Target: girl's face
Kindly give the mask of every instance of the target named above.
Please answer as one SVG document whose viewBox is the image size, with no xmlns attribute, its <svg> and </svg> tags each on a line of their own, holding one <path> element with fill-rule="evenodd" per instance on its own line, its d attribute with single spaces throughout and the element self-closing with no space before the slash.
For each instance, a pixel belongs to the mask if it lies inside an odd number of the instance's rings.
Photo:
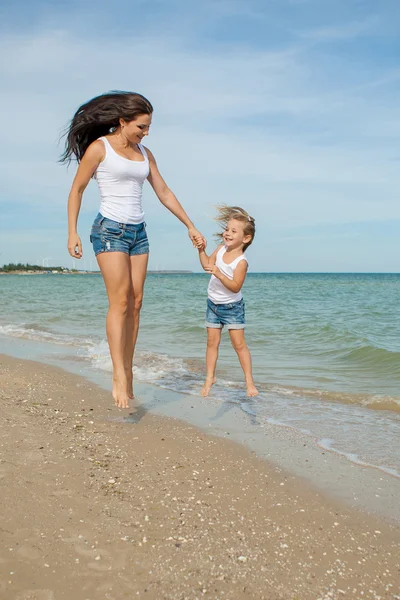
<svg viewBox="0 0 400 600">
<path fill-rule="evenodd" d="M 140 115 L 135 119 L 131 121 L 127 121 L 120 119 L 121 132 L 122 132 L 124 137 L 132 144 L 136 144 L 141 143 L 142 139 L 149 134 L 149 131 L 152 119 L 152 115 L 143 114 L 145 115 Z"/>
<path fill-rule="evenodd" d="M 244 222 L 234 219 L 230 219 L 227 224 L 225 230 L 223 234 L 223 238 L 226 245 L 229 249 L 234 249 L 239 248 L 250 241 L 251 236 L 244 234 Z"/>
</svg>

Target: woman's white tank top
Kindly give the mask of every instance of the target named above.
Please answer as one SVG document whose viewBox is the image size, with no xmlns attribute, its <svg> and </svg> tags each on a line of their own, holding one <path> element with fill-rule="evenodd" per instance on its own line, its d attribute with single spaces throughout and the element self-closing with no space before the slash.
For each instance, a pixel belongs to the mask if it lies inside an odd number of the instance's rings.
<svg viewBox="0 0 400 600">
<path fill-rule="evenodd" d="M 229 290 L 219 279 L 212 275 L 208 287 L 208 298 L 215 304 L 227 304 L 239 301 L 242 299 L 242 295 L 241 291 L 236 293 Z M 229 264 L 225 264 L 222 259 L 222 258 L 226 252 L 226 246 L 222 246 L 217 253 L 216 260 L 216 265 L 223 274 L 230 279 L 233 280 L 234 271 L 240 261 L 244 260 L 248 263 L 246 256 L 242 254 Z"/>
<path fill-rule="evenodd" d="M 95 175 L 101 196 L 100 213 L 105 217 L 118 222 L 128 224 L 138 224 L 144 222 L 144 213 L 142 207 L 142 195 L 143 185 L 149 174 L 150 170 L 148 157 L 145 148 L 140 144 L 137 144 L 144 158 L 144 161 L 134 161 L 121 156 L 114 150 L 106 137 L 101 137 L 105 147 L 105 159 L 98 165 Z"/>
</svg>

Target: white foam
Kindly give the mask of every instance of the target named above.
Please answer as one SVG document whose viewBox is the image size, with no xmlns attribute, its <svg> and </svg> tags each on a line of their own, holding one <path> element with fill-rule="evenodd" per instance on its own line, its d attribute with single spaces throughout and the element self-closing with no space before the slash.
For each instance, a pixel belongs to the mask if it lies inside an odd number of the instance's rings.
<svg viewBox="0 0 400 600">
<path fill-rule="evenodd" d="M 0 325 L 0 335 L 16 338 L 27 339 L 42 342 L 46 342 L 61 345 L 84 347 L 89 347 L 94 344 L 92 340 L 84 338 L 84 339 L 63 334 L 52 332 L 26 325 L 24 322 L 20 324 L 12 324 Z"/>
<path fill-rule="evenodd" d="M 391 475 L 395 477 L 400 478 L 400 473 L 397 469 L 371 463 L 363 460 L 355 453 L 341 451 L 337 449 L 334 445 L 334 440 L 326 438 L 318 440 L 317 445 L 321 448 L 339 455 L 344 457 L 350 461 L 361 466 L 368 468 L 374 468 L 379 470 L 387 474 Z"/>
<path fill-rule="evenodd" d="M 137 352 L 135 355 L 133 371 L 135 379 L 142 382 L 150 382 L 155 383 L 165 378 L 172 380 L 175 378 L 181 377 L 189 372 L 183 359 L 174 358 L 164 354 L 149 352 Z M 94 368 L 110 372 L 112 371 L 112 363 L 107 342 L 104 340 L 92 347 L 86 349 L 83 356 L 89 360 Z"/>
</svg>

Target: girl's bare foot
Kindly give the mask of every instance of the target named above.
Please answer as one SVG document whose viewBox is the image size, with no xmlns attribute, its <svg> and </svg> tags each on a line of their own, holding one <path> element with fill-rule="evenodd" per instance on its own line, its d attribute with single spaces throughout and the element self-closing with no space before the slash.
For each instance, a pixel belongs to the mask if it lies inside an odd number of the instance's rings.
<svg viewBox="0 0 400 600">
<path fill-rule="evenodd" d="M 129 408 L 129 396 L 127 390 L 126 379 L 119 379 L 113 378 L 113 387 L 112 394 L 114 399 L 115 405 L 119 408 Z"/>
<path fill-rule="evenodd" d="M 215 376 L 212 378 L 207 378 L 202 388 L 200 393 L 202 397 L 207 397 L 213 384 L 217 383 L 215 382 L 217 381 Z"/>
<path fill-rule="evenodd" d="M 253 397 L 258 395 L 259 393 L 257 389 L 254 384 L 255 383 L 249 383 L 251 384 L 247 384 L 247 396 L 249 397 Z"/>
</svg>

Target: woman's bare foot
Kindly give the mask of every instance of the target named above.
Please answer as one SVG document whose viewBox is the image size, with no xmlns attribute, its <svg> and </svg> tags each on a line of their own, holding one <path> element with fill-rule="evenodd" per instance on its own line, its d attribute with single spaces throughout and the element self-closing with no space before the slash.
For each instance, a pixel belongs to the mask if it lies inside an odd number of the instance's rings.
<svg viewBox="0 0 400 600">
<path fill-rule="evenodd" d="M 112 394 L 114 399 L 115 405 L 119 408 L 129 408 L 129 402 L 130 398 L 127 391 L 127 387 L 126 380 L 122 380 L 114 378 L 113 381 L 113 387 Z"/>
<path fill-rule="evenodd" d="M 215 384 L 217 380 L 215 376 L 212 378 L 207 378 L 202 388 L 200 393 L 202 397 L 207 397 L 213 384 Z"/>
<path fill-rule="evenodd" d="M 126 373 L 127 381 L 127 390 L 128 396 L 130 399 L 134 399 L 133 386 L 133 375 L 132 371 Z"/>
<path fill-rule="evenodd" d="M 251 383 L 247 384 L 247 396 L 249 397 L 253 397 L 258 395 L 259 393 L 257 389 L 254 384 L 255 383 Z"/>
</svg>

